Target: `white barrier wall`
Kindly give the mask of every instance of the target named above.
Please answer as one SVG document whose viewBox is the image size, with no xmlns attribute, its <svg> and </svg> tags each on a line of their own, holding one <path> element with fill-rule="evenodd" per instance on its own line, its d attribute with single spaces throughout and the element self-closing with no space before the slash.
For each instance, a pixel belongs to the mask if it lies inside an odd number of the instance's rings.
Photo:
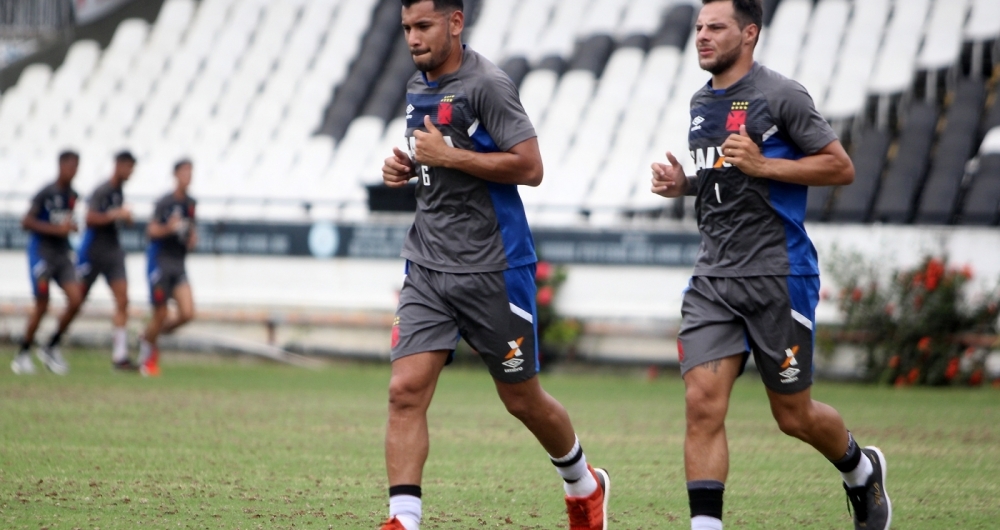
<svg viewBox="0 0 1000 530">
<path fill-rule="evenodd" d="M 196 255 L 188 259 L 188 271 L 199 307 L 251 309 L 261 308 L 393 312 L 403 277 L 403 260 L 381 260 L 288 258 Z M 847 250 L 857 250 L 870 259 L 884 262 L 887 268 L 917 264 L 926 253 L 947 253 L 955 265 L 972 265 L 979 287 L 994 286 L 1000 277 L 1000 230 L 938 227 L 859 226 L 813 225 L 808 229 L 820 253 L 821 264 L 834 246 Z M 674 321 L 680 318 L 681 297 L 691 271 L 687 268 L 597 266 L 572 265 L 568 267 L 569 276 L 556 305 L 564 314 L 593 319 Z M 23 252 L 5 251 L 0 254 L 0 302 L 27 302 L 30 298 L 26 257 Z M 130 295 L 136 306 L 146 302 L 145 257 L 130 254 L 127 265 L 130 281 Z M 823 302 L 816 317 L 823 322 L 836 321 L 837 313 L 834 303 Z M 101 281 L 92 294 L 92 301 L 97 304 L 110 304 L 110 293 Z M 832 287 L 827 277 L 823 287 Z"/>
</svg>

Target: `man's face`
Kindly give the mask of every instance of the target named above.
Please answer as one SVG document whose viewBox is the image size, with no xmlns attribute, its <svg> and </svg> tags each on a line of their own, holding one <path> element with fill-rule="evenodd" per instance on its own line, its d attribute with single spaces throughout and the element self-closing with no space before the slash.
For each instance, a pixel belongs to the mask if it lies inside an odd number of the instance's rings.
<svg viewBox="0 0 1000 530">
<path fill-rule="evenodd" d="M 753 53 L 744 51 L 745 27 L 742 31 L 737 20 L 732 2 L 723 1 L 709 3 L 703 6 L 696 23 L 696 44 L 698 52 L 699 62 L 701 68 L 715 75 L 721 74 L 733 66 L 740 58 L 743 53 Z"/>
<path fill-rule="evenodd" d="M 192 177 L 192 172 L 193 168 L 191 164 L 184 164 L 175 171 L 175 176 L 177 180 L 178 189 L 186 193 L 190 185 Z"/>
<path fill-rule="evenodd" d="M 442 66 L 452 52 L 453 46 L 453 29 L 456 25 L 455 19 L 462 17 L 459 11 L 445 12 L 435 11 L 433 0 L 424 0 L 402 9 L 402 24 L 409 48 L 416 67 L 423 72 L 430 72 Z"/>
<path fill-rule="evenodd" d="M 59 180 L 64 183 L 69 184 L 75 176 L 78 170 L 79 159 L 75 157 L 69 157 L 59 162 Z"/>
<path fill-rule="evenodd" d="M 116 178 L 123 182 L 128 181 L 134 170 L 135 163 L 125 160 L 120 161 L 116 161 L 114 170 Z"/>
</svg>

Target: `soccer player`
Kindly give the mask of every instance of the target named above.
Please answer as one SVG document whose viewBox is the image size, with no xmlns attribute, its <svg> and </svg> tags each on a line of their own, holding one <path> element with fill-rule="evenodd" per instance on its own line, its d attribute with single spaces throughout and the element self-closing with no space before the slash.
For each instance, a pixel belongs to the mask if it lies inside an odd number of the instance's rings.
<svg viewBox="0 0 1000 530">
<path fill-rule="evenodd" d="M 539 186 L 544 173 L 535 132 L 520 102 L 516 87 L 499 68 L 461 42 L 464 20 L 462 0 L 402 0 L 402 26 L 417 70 L 407 88 L 409 154 L 396 148 L 383 167 L 384 183 L 399 188 L 416 176 L 418 210 L 401 254 L 407 261 L 407 275 L 402 288 L 393 332 L 386 451 L 389 486 L 389 518 L 382 530 L 418 530 L 422 516 L 421 479 L 429 448 L 427 413 L 440 373 L 450 359 L 460 335 L 482 356 L 493 378 L 496 390 L 507 409 L 535 435 L 563 479 L 571 530 L 601 530 L 607 527 L 606 509 L 610 483 L 606 471 L 589 466 L 565 408 L 543 390 L 539 382 L 534 273 L 536 256 L 517 185 Z"/>
<path fill-rule="evenodd" d="M 29 267 L 35 301 L 34 308 L 28 319 L 26 330 L 20 349 L 10 367 L 15 374 L 35 374 L 35 368 L 30 357 L 30 351 L 39 325 L 48 308 L 50 280 L 55 280 L 65 293 L 67 305 L 59 320 L 57 330 L 43 348 L 36 350 L 36 355 L 49 370 L 58 375 L 66 375 L 70 369 L 59 348 L 61 338 L 68 329 L 82 304 L 82 286 L 75 272 L 68 235 L 77 231 L 77 225 L 73 217 L 73 212 L 78 195 L 70 186 L 79 166 L 79 155 L 71 151 L 63 151 L 58 157 L 59 171 L 57 180 L 41 189 L 33 199 L 29 210 L 22 220 L 22 227 L 31 233 L 28 248 Z"/>
<path fill-rule="evenodd" d="M 696 196 L 696 215 L 703 240 L 692 278 L 684 296 L 679 344 L 686 396 L 685 466 L 693 529 L 722 529 L 723 492 L 729 463 L 724 423 L 732 387 L 751 353 L 764 382 L 773 415 L 782 431 L 813 446 L 841 472 L 857 529 L 882 530 L 889 528 L 892 510 L 885 486 L 886 461 L 878 447 L 859 448 L 836 409 L 811 399 L 815 313 L 818 301 L 819 271 L 816 252 L 803 227 L 808 186 L 847 185 L 853 181 L 854 167 L 832 129 L 817 111 L 804 87 L 754 62 L 753 53 L 762 23 L 762 0 L 705 0 L 696 24 L 699 65 L 713 75 L 710 82 L 692 96 L 689 147 L 699 171 L 688 177 L 672 153 L 667 153 L 668 164 L 653 163 L 652 192 L 667 197 Z"/>
<path fill-rule="evenodd" d="M 120 225 L 133 223 L 131 210 L 124 205 L 123 186 L 133 172 L 136 160 L 130 152 L 122 151 L 116 155 L 114 172 L 111 179 L 98 187 L 88 201 L 87 226 L 78 254 L 77 270 L 83 282 L 83 294 L 84 300 L 99 276 L 103 275 L 113 295 L 115 302 L 115 313 L 113 319 L 113 334 L 112 365 L 115 370 L 134 371 L 139 368 L 129 360 L 126 329 L 128 301 L 125 254 L 120 245 L 118 231 Z"/>
<path fill-rule="evenodd" d="M 156 376 L 160 375 L 158 341 L 159 335 L 172 333 L 194 318 L 194 306 L 192 292 L 186 275 L 185 256 L 197 245 L 197 232 L 195 222 L 195 211 L 196 201 L 187 194 L 192 177 L 193 163 L 189 160 L 181 160 L 175 164 L 174 173 L 176 184 L 175 190 L 161 198 L 156 205 L 146 233 L 150 241 L 147 250 L 147 269 L 153 315 L 140 340 L 140 355 L 139 360 L 141 373 L 146 376 Z M 177 315 L 168 320 L 168 301 L 172 298 L 177 304 Z"/>
</svg>

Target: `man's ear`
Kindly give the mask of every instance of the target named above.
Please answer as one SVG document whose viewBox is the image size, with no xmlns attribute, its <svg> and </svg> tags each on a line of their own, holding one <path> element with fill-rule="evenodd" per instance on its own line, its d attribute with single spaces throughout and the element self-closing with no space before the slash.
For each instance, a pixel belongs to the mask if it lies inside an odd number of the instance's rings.
<svg viewBox="0 0 1000 530">
<path fill-rule="evenodd" d="M 754 47 L 759 41 L 759 36 L 760 28 L 755 24 L 748 24 L 744 30 L 744 37 L 747 43 L 749 43 Z"/>
<path fill-rule="evenodd" d="M 450 29 L 452 37 L 456 37 L 460 36 L 464 29 L 464 14 L 461 10 L 456 10 L 452 12 L 450 19 Z"/>
</svg>

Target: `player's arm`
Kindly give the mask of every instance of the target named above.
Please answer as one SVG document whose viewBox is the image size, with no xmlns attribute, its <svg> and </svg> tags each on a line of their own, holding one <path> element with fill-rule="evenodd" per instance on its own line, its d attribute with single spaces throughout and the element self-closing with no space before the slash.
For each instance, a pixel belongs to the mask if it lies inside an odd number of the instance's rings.
<svg viewBox="0 0 1000 530">
<path fill-rule="evenodd" d="M 764 157 L 759 147 L 747 134 L 745 126 L 741 126 L 740 134 L 731 135 L 722 146 L 727 162 L 737 167 L 746 174 L 753 177 L 766 178 L 783 182 L 812 186 L 850 185 L 854 179 L 854 166 L 839 140 L 834 140 L 814 154 L 796 160 L 792 160 Z"/>
<path fill-rule="evenodd" d="M 187 243 L 187 247 L 189 251 L 193 251 L 196 247 L 198 243 L 198 234 L 196 221 L 194 216 L 192 215 L 189 219 L 188 238 Z"/>
<path fill-rule="evenodd" d="M 42 206 L 40 199 L 36 198 L 32 203 L 32 206 L 22 219 L 21 224 L 23 229 L 38 234 L 59 237 L 66 237 L 77 229 L 75 222 L 71 216 L 67 216 L 66 220 L 61 224 L 56 224 L 41 220 L 37 216 Z"/>
<path fill-rule="evenodd" d="M 428 132 L 415 131 L 416 145 L 416 162 L 431 167 L 441 167 L 458 170 L 485 180 L 502 184 L 537 186 L 543 181 L 543 166 L 537 138 L 530 138 L 515 145 L 507 152 L 482 153 L 451 147 L 445 141 L 442 133 L 432 123 L 429 116 L 425 116 L 424 124 Z"/>
<path fill-rule="evenodd" d="M 176 215 L 172 215 L 167 218 L 166 222 L 159 221 L 164 218 L 165 211 L 158 206 L 154 214 L 147 227 L 147 237 L 151 239 L 161 239 L 176 233 L 180 226 L 180 217 Z"/>
<path fill-rule="evenodd" d="M 85 221 L 87 226 L 93 228 L 111 225 L 120 220 L 131 222 L 131 214 L 125 207 L 108 210 L 104 213 L 95 208 L 89 208 Z"/>
</svg>

